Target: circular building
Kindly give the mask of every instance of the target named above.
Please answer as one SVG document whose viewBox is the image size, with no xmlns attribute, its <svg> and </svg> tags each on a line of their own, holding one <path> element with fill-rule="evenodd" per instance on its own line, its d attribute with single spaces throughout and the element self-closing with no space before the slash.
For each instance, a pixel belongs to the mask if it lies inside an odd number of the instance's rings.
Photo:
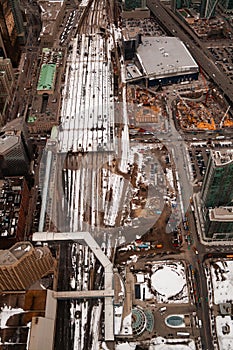
<svg viewBox="0 0 233 350">
<path fill-rule="evenodd" d="M 146 328 L 146 316 L 142 309 L 137 308 L 133 308 L 132 311 L 132 326 L 133 334 L 138 335 L 140 335 Z"/>
<path fill-rule="evenodd" d="M 172 268 L 172 267 L 164 265 L 166 266 L 161 267 L 154 272 L 151 277 L 151 286 L 153 290 L 167 298 L 170 298 L 176 295 L 182 291 L 186 283 L 184 276 L 176 271 Z"/>
</svg>

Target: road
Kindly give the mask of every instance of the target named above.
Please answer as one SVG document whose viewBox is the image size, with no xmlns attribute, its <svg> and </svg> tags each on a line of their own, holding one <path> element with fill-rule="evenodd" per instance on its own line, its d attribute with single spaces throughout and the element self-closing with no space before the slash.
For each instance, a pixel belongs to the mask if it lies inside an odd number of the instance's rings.
<svg viewBox="0 0 233 350">
<path fill-rule="evenodd" d="M 212 343 L 210 323 L 209 314 L 209 305 L 207 300 L 208 292 L 203 263 L 204 254 L 208 248 L 200 243 L 198 238 L 197 233 L 194 216 L 192 211 L 188 211 L 188 217 L 189 229 L 192 235 L 193 245 L 197 250 L 199 254 L 194 254 L 192 259 L 192 263 L 195 269 L 195 275 L 194 275 L 197 287 L 197 296 L 198 300 L 197 304 L 197 312 L 198 318 L 202 320 L 203 327 L 200 329 L 200 333 L 204 349 L 212 349 L 213 345 Z"/>
<path fill-rule="evenodd" d="M 174 122 L 172 108 L 172 104 L 174 97 L 169 95 L 167 99 L 168 115 L 169 115 L 168 122 L 168 132 L 160 135 L 160 136 L 156 135 L 161 141 L 161 142 L 165 144 L 172 156 L 176 166 L 177 171 L 176 176 L 179 183 L 178 187 L 179 193 L 179 199 L 181 210 L 181 214 L 184 218 L 185 213 L 189 206 L 190 202 L 190 198 L 192 195 L 192 178 L 188 168 L 187 155 L 186 145 L 183 136 L 181 136 L 177 130 Z"/>
<path fill-rule="evenodd" d="M 208 291 L 205 273 L 206 258 L 207 260 L 210 253 L 212 257 L 219 258 L 226 257 L 226 253 L 232 253 L 233 249 L 232 246 L 220 246 L 216 243 L 214 246 L 210 246 L 202 244 L 197 234 L 195 219 L 192 211 L 188 210 L 188 216 L 189 230 L 192 237 L 193 245 L 199 253 L 197 254 L 193 253 L 189 254 L 188 259 L 189 261 L 195 269 L 195 279 L 197 287 L 197 295 L 198 299 L 197 308 L 197 312 L 198 318 L 202 320 L 203 324 L 202 328 L 200 330 L 201 335 L 203 344 L 205 346 L 204 349 L 212 349 L 213 346 L 212 341 L 213 341 L 211 332 L 209 316 Z"/>
<path fill-rule="evenodd" d="M 59 301 L 58 304 L 56 323 L 55 348 L 60 350 L 67 349 L 71 349 L 72 347 L 71 331 L 70 326 L 70 300 L 66 300 L 62 301 Z M 71 243 L 66 244 L 62 243 L 64 244 L 60 244 L 60 253 L 59 266 L 58 287 L 58 291 L 65 291 L 70 289 L 70 273 L 72 268 L 71 263 Z"/>
</svg>

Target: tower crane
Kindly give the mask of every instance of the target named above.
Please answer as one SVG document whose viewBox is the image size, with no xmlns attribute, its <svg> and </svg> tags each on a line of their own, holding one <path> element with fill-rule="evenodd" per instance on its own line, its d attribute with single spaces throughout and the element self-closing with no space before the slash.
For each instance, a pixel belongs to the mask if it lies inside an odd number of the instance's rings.
<svg viewBox="0 0 233 350">
<path fill-rule="evenodd" d="M 230 108 L 230 105 L 229 105 L 226 111 L 221 120 L 219 125 L 220 129 L 221 129 L 225 119 Z"/>
</svg>

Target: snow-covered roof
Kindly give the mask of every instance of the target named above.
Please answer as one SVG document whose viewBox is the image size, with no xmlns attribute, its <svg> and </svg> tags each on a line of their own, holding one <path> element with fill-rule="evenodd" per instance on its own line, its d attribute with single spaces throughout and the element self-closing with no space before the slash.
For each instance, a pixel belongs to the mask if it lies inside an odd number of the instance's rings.
<svg viewBox="0 0 233 350">
<path fill-rule="evenodd" d="M 214 303 L 217 304 L 233 301 L 233 296 L 232 292 L 233 288 L 233 261 L 228 260 L 230 261 L 218 261 L 211 265 L 211 274 L 213 286 L 214 294 Z"/>
<path fill-rule="evenodd" d="M 6 305 L 5 305 L 1 308 L 0 315 L 0 329 L 7 327 L 7 325 L 6 325 L 9 318 L 14 315 L 19 313 L 23 313 L 24 311 L 23 309 L 19 308 L 13 308 Z"/>
<path fill-rule="evenodd" d="M 218 340 L 220 348 L 220 350 L 232 350 L 233 348 L 233 321 L 231 318 L 231 316 L 227 316 L 221 317 L 223 316 L 217 316 L 216 319 L 216 325 Z"/>
<path fill-rule="evenodd" d="M 151 285 L 153 290 L 154 290 L 164 297 L 166 300 L 171 297 L 175 296 L 182 291 L 186 284 L 186 278 L 184 273 L 184 269 L 183 265 L 179 265 L 178 263 L 173 265 L 163 264 L 153 266 L 152 271 L 154 271 L 151 277 Z"/>
<path fill-rule="evenodd" d="M 136 273 L 137 283 L 143 283 L 145 279 L 144 276 L 144 274 L 140 273 L 138 273 L 137 275 Z"/>
<path fill-rule="evenodd" d="M 224 310 L 221 306 L 220 311 L 224 311 L 224 315 L 225 316 L 217 316 L 215 319 L 217 337 L 220 350 L 231 350 L 233 347 L 233 322 L 231 318 L 231 309 L 231 305 L 233 301 L 233 296 L 232 292 L 233 288 L 233 260 L 223 260 L 221 261 L 215 261 L 211 262 L 210 269 L 210 275 L 212 280 L 213 292 L 213 300 L 215 304 L 219 305 L 223 304 L 228 307 Z M 228 312 L 230 315 L 227 315 Z"/>
</svg>

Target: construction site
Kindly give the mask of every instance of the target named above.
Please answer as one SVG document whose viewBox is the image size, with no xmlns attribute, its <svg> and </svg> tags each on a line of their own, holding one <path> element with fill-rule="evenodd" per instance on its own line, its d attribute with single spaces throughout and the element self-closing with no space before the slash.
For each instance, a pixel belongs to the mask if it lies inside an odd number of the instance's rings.
<svg viewBox="0 0 233 350">
<path fill-rule="evenodd" d="M 159 93 L 156 91 L 148 88 L 144 88 L 137 85 L 127 85 L 127 103 L 130 131 L 131 135 L 135 134 L 141 128 L 145 127 L 148 132 L 148 130 L 152 131 L 161 132 L 166 130 L 167 116 L 166 106 L 163 94 Z"/>
<path fill-rule="evenodd" d="M 176 112 L 176 118 L 181 129 L 185 131 L 216 131 L 225 129 L 233 127 L 233 119 L 230 113 L 230 107 L 225 105 L 221 96 L 215 89 L 206 88 L 208 89 L 198 92 L 193 92 L 180 95 L 176 100 L 175 106 Z"/>
</svg>

